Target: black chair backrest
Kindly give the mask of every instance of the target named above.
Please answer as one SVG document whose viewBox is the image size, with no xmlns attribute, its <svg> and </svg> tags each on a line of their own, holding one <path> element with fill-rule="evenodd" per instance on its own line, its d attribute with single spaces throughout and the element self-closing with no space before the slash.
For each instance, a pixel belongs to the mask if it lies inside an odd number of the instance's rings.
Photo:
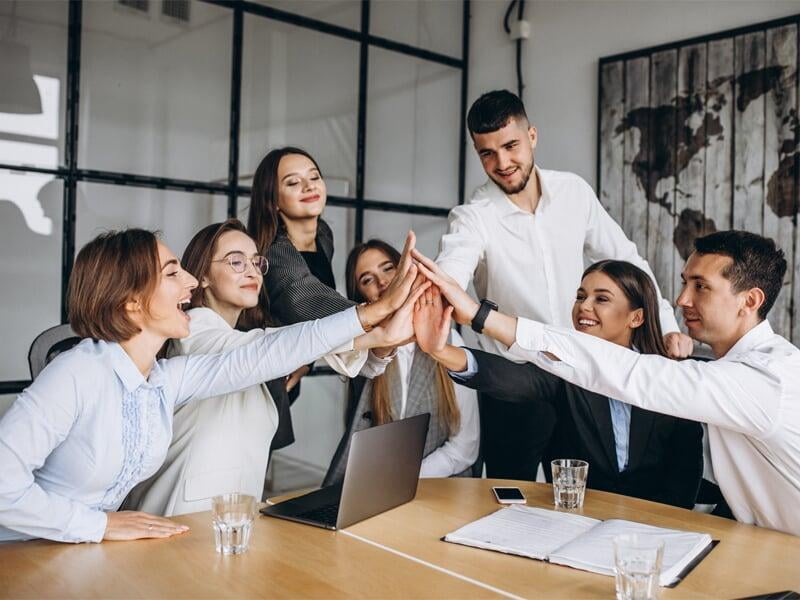
<svg viewBox="0 0 800 600">
<path fill-rule="evenodd" d="M 31 345 L 28 356 L 28 361 L 32 379 L 35 379 L 45 366 L 59 354 L 70 349 L 82 340 L 74 331 L 69 324 L 62 324 L 48 329 L 44 331 L 35 338 Z"/>
</svg>

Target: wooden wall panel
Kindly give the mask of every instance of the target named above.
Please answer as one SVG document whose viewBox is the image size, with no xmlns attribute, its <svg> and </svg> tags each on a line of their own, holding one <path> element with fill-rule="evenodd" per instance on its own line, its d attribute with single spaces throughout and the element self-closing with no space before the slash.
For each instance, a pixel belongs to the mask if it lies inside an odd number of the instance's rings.
<svg viewBox="0 0 800 600">
<path fill-rule="evenodd" d="M 691 243 L 685 231 L 685 223 L 703 223 L 706 168 L 706 148 L 709 135 L 713 135 L 716 130 L 713 123 L 707 132 L 706 114 L 707 50 L 706 43 L 681 48 L 678 52 L 678 67 L 677 71 L 678 87 L 676 129 L 676 163 L 675 206 L 676 224 L 681 225 L 679 219 L 683 218 L 683 224 L 675 232 L 676 239 L 671 248 L 674 266 L 673 279 L 673 299 L 682 288 L 680 276 L 685 259 L 690 252 Z"/>
<path fill-rule="evenodd" d="M 600 101 L 600 148 L 601 156 L 600 161 L 601 169 L 600 173 L 601 189 L 599 196 L 600 202 L 618 223 L 623 223 L 623 181 L 624 137 L 622 129 L 623 118 L 625 114 L 624 93 L 624 60 L 603 65 L 601 70 Z"/>
<path fill-rule="evenodd" d="M 673 49 L 653 54 L 651 60 L 650 85 L 650 133 L 648 137 L 649 153 L 649 176 L 647 193 L 648 207 L 648 229 L 646 257 L 655 275 L 663 296 L 671 300 L 673 296 L 673 243 L 675 187 L 676 129 L 677 51 Z"/>
<path fill-rule="evenodd" d="M 707 52 L 707 82 L 706 105 L 708 113 L 707 117 L 707 146 L 705 156 L 705 191 L 704 210 L 706 218 L 712 221 L 717 230 L 726 230 L 732 228 L 732 155 L 734 132 L 733 114 L 734 110 L 734 49 L 733 38 L 709 41 Z"/>
<path fill-rule="evenodd" d="M 625 233 L 637 246 L 641 255 L 645 257 L 647 248 L 647 201 L 646 194 L 649 177 L 649 149 L 646 142 L 649 136 L 649 108 L 650 100 L 649 79 L 650 61 L 649 56 L 626 61 L 625 94 L 625 105 L 626 121 L 624 139 L 624 205 L 622 226 Z"/>
<path fill-rule="evenodd" d="M 735 125 L 733 220 L 733 229 L 743 229 L 761 234 L 763 230 L 763 210 L 764 132 L 764 116 L 765 104 L 764 95 L 756 92 L 763 89 L 763 74 L 765 59 L 765 32 L 755 32 L 735 38 L 735 68 L 736 72 L 734 121 Z"/>
<path fill-rule="evenodd" d="M 796 212 L 796 186 L 794 172 L 795 135 L 792 118 L 796 113 L 797 101 L 797 25 L 788 25 L 783 27 L 770 29 L 766 31 L 766 56 L 764 82 L 766 86 L 765 103 L 765 128 L 764 185 L 765 201 L 763 205 L 764 225 L 764 235 L 773 238 L 784 251 L 789 265 L 793 264 L 794 244 L 794 216 Z M 769 315 L 769 319 L 775 331 L 791 338 L 792 272 L 790 268 L 784 280 L 784 285 Z"/>
</svg>

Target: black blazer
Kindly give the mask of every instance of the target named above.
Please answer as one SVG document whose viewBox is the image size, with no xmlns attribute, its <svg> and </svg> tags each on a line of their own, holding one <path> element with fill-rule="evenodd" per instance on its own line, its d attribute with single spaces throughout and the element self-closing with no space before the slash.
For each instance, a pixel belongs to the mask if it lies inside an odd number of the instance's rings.
<svg viewBox="0 0 800 600">
<path fill-rule="evenodd" d="M 694 506 L 703 470 L 702 441 L 702 427 L 699 423 L 656 413 L 633 406 L 631 412 L 628 465 L 624 472 L 618 472 L 615 443 L 608 398 L 586 390 L 559 378 L 530 363 L 517 364 L 499 356 L 471 349 L 477 361 L 478 373 L 463 384 L 487 394 L 518 402 L 546 401 L 552 404 L 557 414 L 557 423 L 543 461 L 547 481 L 551 483 L 550 460 L 557 458 L 573 458 L 586 460 L 590 463 L 587 487 L 688 508 Z"/>
<path fill-rule="evenodd" d="M 269 298 L 271 315 L 282 325 L 287 325 L 322 318 L 350 308 L 356 304 L 322 282 L 311 272 L 301 253 L 292 244 L 284 228 L 280 227 L 275 239 L 267 252 L 269 268 L 264 281 Z M 318 224 L 316 244 L 331 262 L 333 255 L 333 233 L 325 221 L 320 218 Z"/>
<path fill-rule="evenodd" d="M 269 267 L 264 283 L 269 298 L 270 314 L 279 325 L 287 325 L 322 318 L 346 309 L 355 304 L 319 280 L 310 270 L 302 255 L 291 242 L 284 227 L 281 226 L 267 252 Z M 285 447 L 295 442 L 290 410 L 290 406 L 300 393 L 300 383 L 289 394 L 285 390 L 285 380 L 267 383 L 278 409 L 279 417 L 278 426 L 271 446 L 272 450 Z M 318 224 L 316 243 L 330 262 L 333 255 L 333 235 L 329 226 L 320 217 Z"/>
</svg>

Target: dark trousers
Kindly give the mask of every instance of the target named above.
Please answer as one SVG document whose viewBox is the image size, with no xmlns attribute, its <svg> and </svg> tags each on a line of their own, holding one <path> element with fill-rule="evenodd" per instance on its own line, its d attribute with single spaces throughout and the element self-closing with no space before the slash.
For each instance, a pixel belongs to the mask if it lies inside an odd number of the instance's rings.
<svg viewBox="0 0 800 600">
<path fill-rule="evenodd" d="M 556 415 L 552 405 L 542 402 L 519 403 L 507 401 L 480 393 L 479 404 L 481 424 L 481 450 L 488 478 L 511 479 L 534 481 L 536 477 L 538 467 L 545 449 L 549 443 L 556 421 Z"/>
</svg>

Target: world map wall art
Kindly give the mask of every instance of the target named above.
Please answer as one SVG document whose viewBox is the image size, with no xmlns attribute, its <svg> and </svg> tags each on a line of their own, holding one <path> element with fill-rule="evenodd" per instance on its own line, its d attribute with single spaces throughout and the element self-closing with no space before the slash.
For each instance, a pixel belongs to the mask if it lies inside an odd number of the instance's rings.
<svg viewBox="0 0 800 600">
<path fill-rule="evenodd" d="M 680 271 L 696 237 L 716 230 L 743 229 L 774 238 L 784 251 L 789 266 L 782 291 L 768 318 L 775 331 L 800 344 L 800 234 L 797 229 L 800 122 L 798 118 L 798 28 L 800 15 L 667 45 L 599 59 L 598 191 L 601 202 L 648 259 L 664 296 L 673 300 L 681 290 Z"/>
</svg>

